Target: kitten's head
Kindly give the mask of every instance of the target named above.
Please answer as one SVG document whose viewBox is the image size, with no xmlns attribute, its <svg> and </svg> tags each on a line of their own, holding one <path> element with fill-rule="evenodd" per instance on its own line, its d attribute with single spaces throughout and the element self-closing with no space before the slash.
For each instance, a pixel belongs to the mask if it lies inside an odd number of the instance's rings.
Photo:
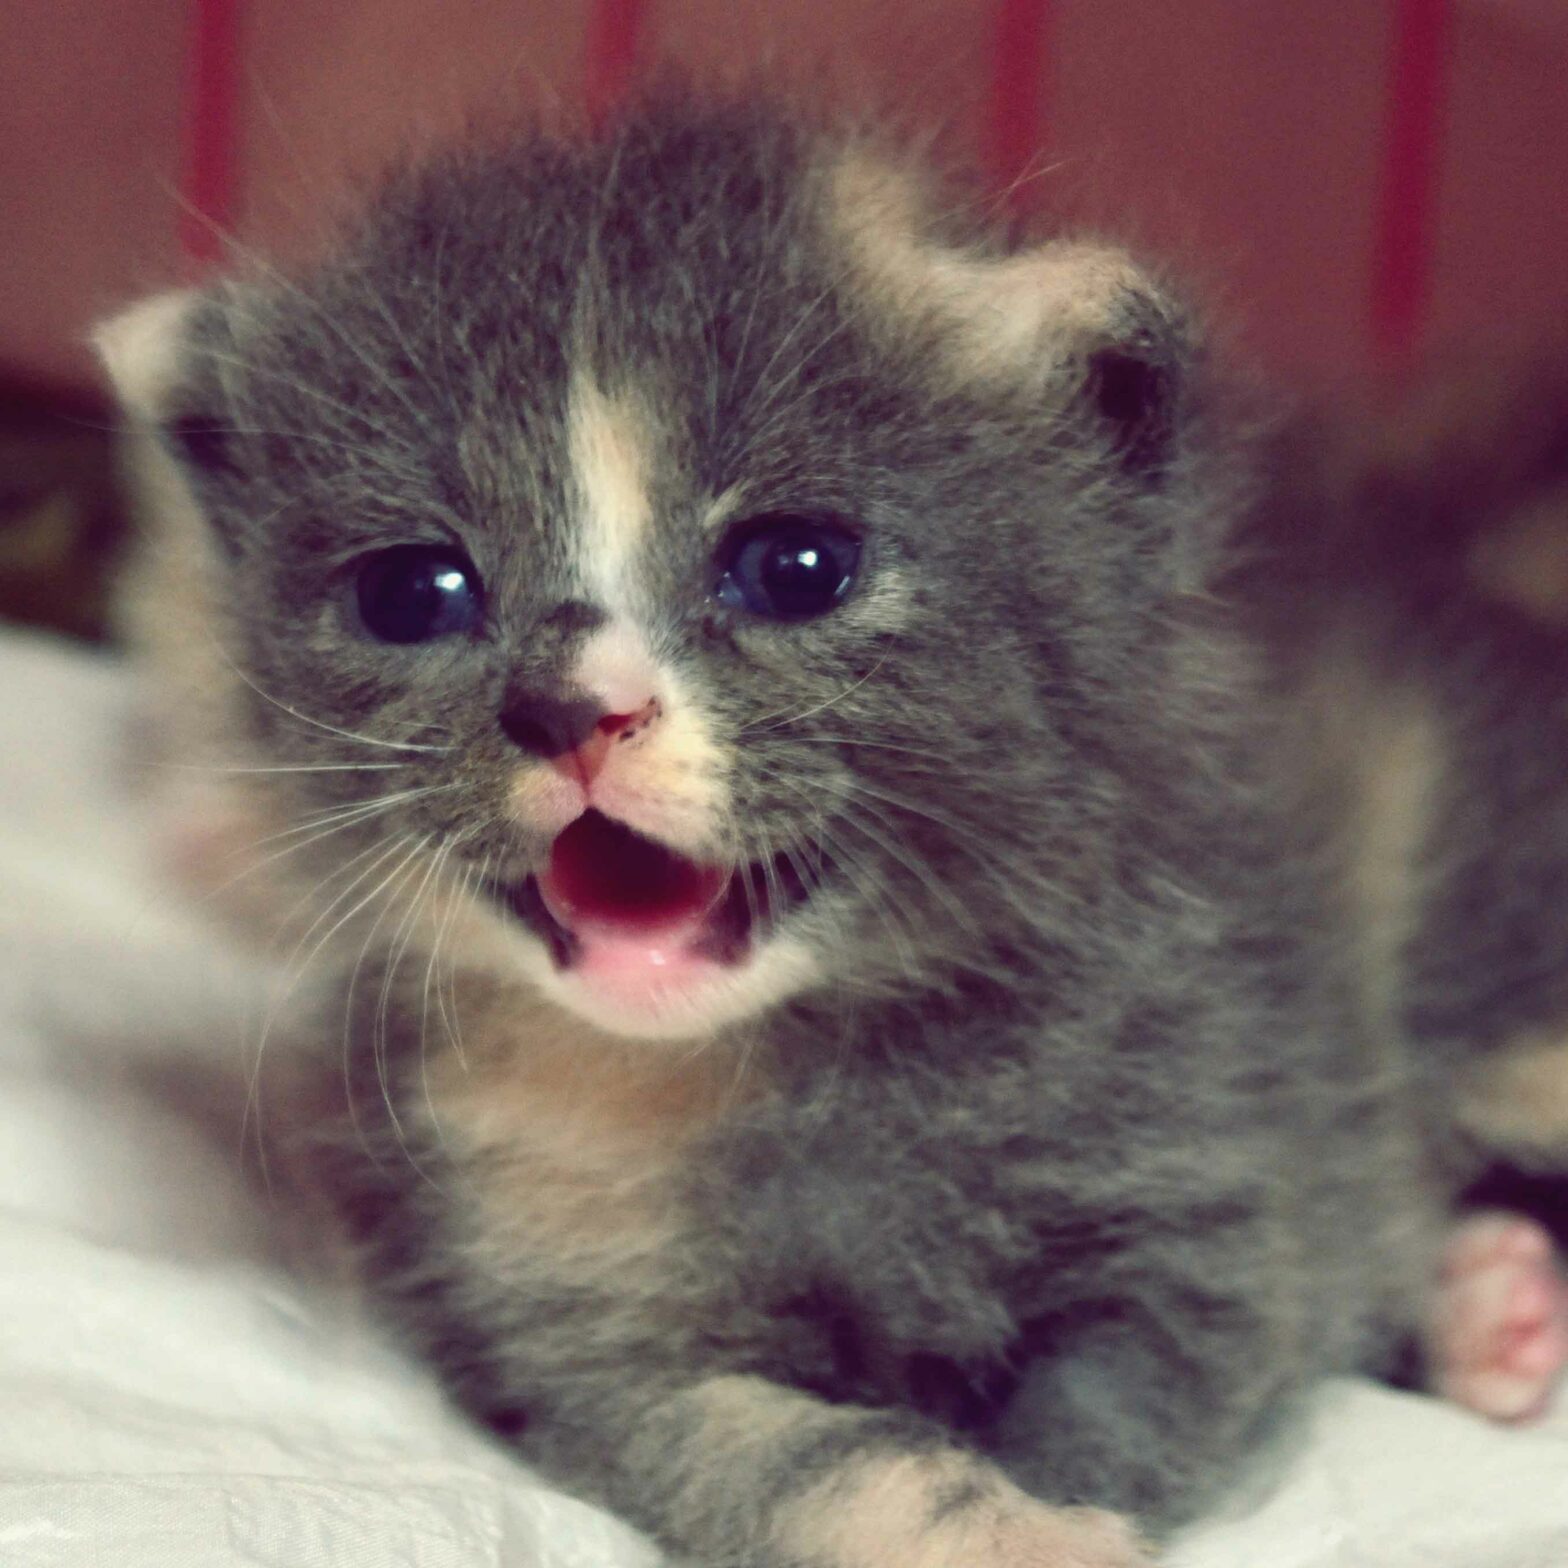
<svg viewBox="0 0 1568 1568">
<path fill-rule="evenodd" d="M 393 185 L 336 260 L 302 279 L 258 278 L 140 306 L 104 334 L 121 394 L 202 511 L 218 588 L 216 626 L 241 679 L 250 732 L 291 804 L 349 807 L 328 844 L 406 900 L 454 884 L 486 909 L 515 963 L 561 1004 L 621 1033 L 697 1035 L 806 989 L 926 987 L 995 963 L 1063 889 L 1092 881 L 1118 744 L 1171 680 L 1167 608 L 1182 586 L 1189 517 L 1200 512 L 1187 328 L 1161 292 L 1118 251 L 1073 241 L 1009 249 L 864 138 L 825 135 L 760 115 L 660 111 L 581 148 L 543 141 L 457 154 Z"/>
</svg>

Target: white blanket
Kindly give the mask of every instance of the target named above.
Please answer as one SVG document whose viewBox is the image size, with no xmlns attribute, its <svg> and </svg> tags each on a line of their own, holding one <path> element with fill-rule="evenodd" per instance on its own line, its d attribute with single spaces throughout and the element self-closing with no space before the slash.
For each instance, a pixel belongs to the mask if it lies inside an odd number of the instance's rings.
<svg viewBox="0 0 1568 1568">
<path fill-rule="evenodd" d="M 148 839 L 127 799 L 120 737 L 132 690 L 123 670 L 42 639 L 0 634 L 0 1419 L 0 1566 L 18 1568 L 640 1568 L 658 1559 L 629 1529 L 543 1485 L 445 1407 L 434 1384 L 365 1325 L 347 1295 L 291 1263 L 278 1220 L 241 1173 L 240 1129 L 191 1105 L 203 1062 L 233 1069 L 259 981 L 157 886 Z M 1502 1431 L 1434 1402 L 1348 1381 L 1323 1390 L 1302 1446 L 1227 1519 L 1198 1530 L 1171 1555 L 1172 1568 L 1568 1568 L 1568 1410 L 1529 1430 Z"/>
</svg>

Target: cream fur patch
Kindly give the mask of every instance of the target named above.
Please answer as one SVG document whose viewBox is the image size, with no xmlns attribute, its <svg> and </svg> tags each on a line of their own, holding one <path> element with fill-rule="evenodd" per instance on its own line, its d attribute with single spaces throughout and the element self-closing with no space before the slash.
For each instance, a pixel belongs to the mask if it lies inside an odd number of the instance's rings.
<svg viewBox="0 0 1568 1568">
<path fill-rule="evenodd" d="M 1130 296 L 1149 294 L 1149 285 L 1129 257 L 1114 248 L 1066 242 L 1052 242 L 1023 255 L 996 258 L 965 254 L 931 237 L 924 187 L 916 176 L 858 150 L 845 156 L 830 171 L 827 200 L 829 228 L 847 251 L 852 268 L 896 330 L 924 320 L 941 328 L 946 368 L 965 379 L 982 381 L 1045 373 L 1076 348 L 1112 337 L 1123 323 Z"/>
<path fill-rule="evenodd" d="M 1558 490 L 1516 513 L 1504 527 L 1489 532 L 1479 540 L 1472 555 L 1471 570 L 1478 585 L 1485 591 L 1551 625 L 1568 624 L 1568 491 Z"/>
<path fill-rule="evenodd" d="M 1554 1035 L 1543 1033 L 1526 1036 L 1491 1054 L 1471 1068 L 1461 1086 L 1457 1105 L 1461 1124 L 1491 1150 L 1524 1158 L 1550 1156 L 1559 1161 L 1568 1151 L 1568 1033 Z"/>
<path fill-rule="evenodd" d="M 230 769 L 255 757 L 241 714 L 246 694 L 226 648 L 231 634 L 224 590 L 226 574 L 214 533 L 183 470 L 153 430 L 178 382 L 183 354 L 183 326 L 199 295 L 185 289 L 144 300 L 102 326 L 93 339 L 132 425 L 119 450 L 120 468 L 134 517 L 132 547 L 118 575 L 113 611 L 116 628 L 154 679 L 148 685 L 169 750 L 196 771 L 173 770 L 158 795 L 183 880 L 211 882 L 207 895 L 235 927 L 264 950 L 276 939 L 279 914 L 295 902 L 300 867 L 286 856 L 268 862 L 253 846 L 284 825 L 264 781 Z M 264 873 L 237 876 L 249 855 Z M 233 840 L 228 854 L 218 848 L 225 837 Z"/>
<path fill-rule="evenodd" d="M 624 613 L 629 602 L 631 573 L 636 553 L 650 526 L 652 516 L 649 489 L 652 459 L 651 425 L 636 401 L 627 395 L 609 395 L 582 371 L 571 382 L 567 418 L 570 459 L 578 497 L 579 558 L 582 576 L 598 604 L 613 613 Z"/>
<path fill-rule="evenodd" d="M 961 1456 L 883 1458 L 863 1463 L 847 1477 L 835 1476 L 787 1510 L 783 1546 L 806 1561 L 832 1563 L 838 1568 L 950 1568 L 959 1564 L 985 1564 L 987 1568 L 1144 1568 L 1151 1563 L 1127 1523 L 1101 1511 L 1050 1508 L 1028 1497 L 999 1474 Z M 973 1485 L 974 1497 L 948 1510 L 943 1503 Z"/>
<path fill-rule="evenodd" d="M 559 832 L 582 811 L 581 788 L 551 767 L 535 762 L 520 767 L 514 775 L 507 796 L 507 811 L 512 818 L 536 832 L 554 834 Z"/>
<path fill-rule="evenodd" d="M 650 699 L 660 696 L 661 673 L 658 662 L 642 630 L 629 618 L 621 615 L 592 634 L 583 645 L 572 672 L 571 684 L 597 699 L 608 713 L 638 712 Z"/>
<path fill-rule="evenodd" d="M 1404 705 L 1391 701 L 1382 736 L 1370 736 L 1362 770 L 1358 846 L 1353 881 L 1382 970 L 1392 977 L 1398 951 L 1412 933 L 1420 902 L 1419 857 L 1430 823 L 1436 785 L 1442 774 L 1443 751 L 1436 719 L 1425 705 L 1414 699 Z"/>
<path fill-rule="evenodd" d="M 1397 1038 L 1401 952 L 1415 930 L 1423 897 L 1420 863 L 1447 757 L 1447 741 L 1431 704 L 1415 688 L 1395 689 L 1375 683 L 1358 648 L 1344 644 L 1326 653 L 1305 697 L 1311 720 L 1301 742 L 1329 776 L 1329 790 L 1348 789 L 1344 853 L 1345 891 L 1356 932 L 1363 1000 L 1381 1040 Z"/>
<path fill-rule="evenodd" d="M 725 760 L 708 724 L 689 697 L 668 691 L 674 681 L 666 681 L 661 716 L 627 744 L 613 747 L 594 788 L 594 800 L 601 808 L 686 853 L 710 859 L 721 847 L 718 841 L 727 797 Z"/>
<path fill-rule="evenodd" d="M 177 380 L 183 349 L 183 326 L 200 296 L 193 290 L 177 290 L 143 300 L 101 325 L 93 334 L 93 343 L 126 410 L 151 423 L 160 417 Z"/>
<path fill-rule="evenodd" d="M 614 746 L 595 786 L 595 804 L 686 853 L 712 853 L 726 803 L 727 762 L 697 699 L 675 672 L 659 661 L 640 628 L 629 617 L 618 617 L 587 640 L 572 671 L 572 685 L 596 698 L 608 713 L 634 713 L 655 701 L 660 716 L 627 744 Z"/>
<path fill-rule="evenodd" d="M 629 1267 L 662 1270 L 659 1253 L 674 1240 L 673 1185 L 689 1145 L 761 1081 L 739 1073 L 728 1052 L 654 1053 L 602 1033 L 539 998 L 461 971 L 451 1005 L 462 1005 L 462 1050 L 432 1051 L 428 1073 L 430 1114 L 444 1144 L 467 1164 L 491 1230 L 549 1252 L 559 1265 L 584 1275 Z"/>
</svg>

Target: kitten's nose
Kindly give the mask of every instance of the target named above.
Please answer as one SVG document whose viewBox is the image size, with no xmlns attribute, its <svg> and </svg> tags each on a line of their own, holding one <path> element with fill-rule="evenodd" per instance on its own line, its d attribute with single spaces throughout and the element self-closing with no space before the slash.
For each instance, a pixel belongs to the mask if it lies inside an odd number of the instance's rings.
<svg viewBox="0 0 1568 1568">
<path fill-rule="evenodd" d="M 592 735 L 604 714 L 602 706 L 589 699 L 563 699 L 527 692 L 511 698 L 500 716 L 501 729 L 520 749 L 548 759 L 573 751 Z"/>
<path fill-rule="evenodd" d="M 499 718 L 503 731 L 519 748 L 547 760 L 558 769 L 588 785 L 602 768 L 612 744 L 618 739 L 628 739 L 645 728 L 661 711 L 656 699 L 651 699 L 632 712 L 606 713 L 600 705 L 588 699 L 563 699 L 527 694 L 513 700 Z"/>
</svg>

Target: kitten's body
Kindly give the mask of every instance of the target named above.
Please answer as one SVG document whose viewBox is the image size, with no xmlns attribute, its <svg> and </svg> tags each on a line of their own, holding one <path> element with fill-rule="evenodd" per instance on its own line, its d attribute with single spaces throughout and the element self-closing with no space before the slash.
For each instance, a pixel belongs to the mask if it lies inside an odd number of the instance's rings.
<svg viewBox="0 0 1568 1568">
<path fill-rule="evenodd" d="M 1031 1502 L 1115 1506 L 1160 1529 L 1209 1499 L 1313 1377 L 1380 1357 L 1411 1317 L 1425 1259 L 1420 1160 L 1392 1062 L 1367 1049 L 1332 949 L 1313 824 L 1285 822 L 1245 649 L 1198 598 L 1233 493 L 1187 325 L 1118 252 L 1061 242 L 1016 255 L 928 206 L 919 182 L 870 145 L 742 115 L 653 115 L 579 151 L 540 142 L 457 160 L 394 191 L 342 258 L 299 286 L 263 283 L 139 316 L 109 349 L 166 481 L 183 465 L 174 561 L 203 578 L 197 633 L 207 750 L 298 771 L 238 780 L 247 808 L 274 815 L 395 794 L 308 849 L 319 991 L 324 1068 L 350 1089 L 328 1164 L 386 1305 L 468 1401 L 539 1463 L 701 1563 L 1107 1568 L 1141 1559 L 1116 1523 Z M 484 620 L 415 648 L 379 644 L 354 617 L 367 551 L 455 537 L 485 587 Z M 851 519 L 863 559 L 843 601 L 793 621 L 757 617 L 724 597 L 746 542 L 778 518 Z M 609 898 L 563 901 L 557 862 L 638 854 L 609 819 L 676 848 L 654 868 L 676 882 L 740 864 L 725 895 L 650 938 Z"/>
</svg>

